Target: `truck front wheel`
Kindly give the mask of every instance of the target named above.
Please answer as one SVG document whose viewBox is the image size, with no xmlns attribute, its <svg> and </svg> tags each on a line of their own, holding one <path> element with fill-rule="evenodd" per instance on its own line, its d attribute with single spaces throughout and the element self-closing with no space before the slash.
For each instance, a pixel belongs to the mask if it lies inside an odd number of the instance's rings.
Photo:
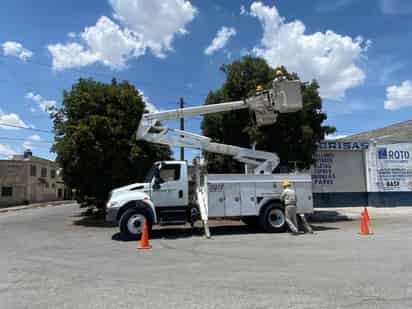
<svg viewBox="0 0 412 309">
<path fill-rule="evenodd" d="M 280 233 L 285 231 L 287 227 L 286 221 L 285 214 L 280 204 L 272 204 L 264 208 L 262 212 L 259 217 L 259 225 L 265 232 L 270 233 Z"/>
<path fill-rule="evenodd" d="M 121 235 L 129 239 L 138 239 L 143 231 L 144 222 L 147 221 L 148 229 L 150 234 L 152 227 L 152 223 L 149 214 L 147 210 L 142 208 L 132 208 L 124 212 L 120 219 L 119 224 Z"/>
</svg>

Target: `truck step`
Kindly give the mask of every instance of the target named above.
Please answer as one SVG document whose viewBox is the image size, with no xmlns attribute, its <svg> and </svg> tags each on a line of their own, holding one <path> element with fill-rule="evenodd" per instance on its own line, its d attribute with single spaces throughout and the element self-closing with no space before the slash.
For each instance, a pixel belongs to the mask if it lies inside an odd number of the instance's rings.
<svg viewBox="0 0 412 309">
<path fill-rule="evenodd" d="M 164 210 L 159 213 L 159 224 L 163 226 L 166 225 L 179 225 L 186 224 L 187 220 L 187 211 L 185 210 Z"/>
</svg>

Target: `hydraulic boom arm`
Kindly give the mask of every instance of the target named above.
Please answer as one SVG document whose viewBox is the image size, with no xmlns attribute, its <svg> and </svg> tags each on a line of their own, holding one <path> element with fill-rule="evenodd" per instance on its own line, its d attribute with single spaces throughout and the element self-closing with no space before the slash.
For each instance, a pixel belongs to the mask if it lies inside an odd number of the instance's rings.
<svg viewBox="0 0 412 309">
<path fill-rule="evenodd" d="M 268 125 L 276 122 L 278 113 L 285 113 L 294 112 L 302 108 L 302 99 L 300 85 L 300 81 L 274 81 L 273 85 L 273 89 L 260 92 L 256 95 L 243 101 L 237 101 L 218 104 L 172 110 L 146 114 L 142 116 L 137 133 L 137 139 L 145 140 L 151 142 L 177 147 L 193 148 L 209 152 L 232 156 L 235 160 L 255 166 L 254 174 L 271 174 L 279 163 L 279 159 L 277 155 L 273 153 L 256 150 L 212 142 L 210 138 L 180 130 L 163 127 L 159 121 L 163 121 L 221 112 L 233 111 L 243 109 L 249 109 L 253 111 L 255 116 L 255 120 L 258 126 Z"/>
</svg>

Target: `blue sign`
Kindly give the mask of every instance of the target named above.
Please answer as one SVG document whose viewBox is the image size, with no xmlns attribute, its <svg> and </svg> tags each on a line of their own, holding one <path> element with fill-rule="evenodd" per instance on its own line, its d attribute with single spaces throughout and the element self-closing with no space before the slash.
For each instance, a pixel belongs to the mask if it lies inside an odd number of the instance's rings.
<svg viewBox="0 0 412 309">
<path fill-rule="evenodd" d="M 381 148 L 377 149 L 377 151 L 378 159 L 382 160 L 386 160 L 387 158 L 387 149 L 385 148 Z"/>
<path fill-rule="evenodd" d="M 378 148 L 377 151 L 377 156 L 379 160 L 401 161 L 407 161 L 409 160 L 411 156 L 409 151 L 399 150 L 389 150 L 388 152 L 387 148 Z"/>
<path fill-rule="evenodd" d="M 355 142 L 335 141 L 321 141 L 319 145 L 319 149 L 324 150 L 342 150 L 357 151 L 361 151 L 369 149 L 369 143 L 367 142 Z"/>
</svg>

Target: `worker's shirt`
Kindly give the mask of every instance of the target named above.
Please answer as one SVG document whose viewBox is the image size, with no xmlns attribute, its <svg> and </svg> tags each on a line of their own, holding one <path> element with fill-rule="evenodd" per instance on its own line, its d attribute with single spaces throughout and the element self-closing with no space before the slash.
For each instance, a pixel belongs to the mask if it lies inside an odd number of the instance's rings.
<svg viewBox="0 0 412 309">
<path fill-rule="evenodd" d="M 297 200 L 295 191 L 294 190 L 290 188 L 287 188 L 283 190 L 280 196 L 281 201 L 287 206 L 292 205 L 296 205 Z"/>
</svg>

